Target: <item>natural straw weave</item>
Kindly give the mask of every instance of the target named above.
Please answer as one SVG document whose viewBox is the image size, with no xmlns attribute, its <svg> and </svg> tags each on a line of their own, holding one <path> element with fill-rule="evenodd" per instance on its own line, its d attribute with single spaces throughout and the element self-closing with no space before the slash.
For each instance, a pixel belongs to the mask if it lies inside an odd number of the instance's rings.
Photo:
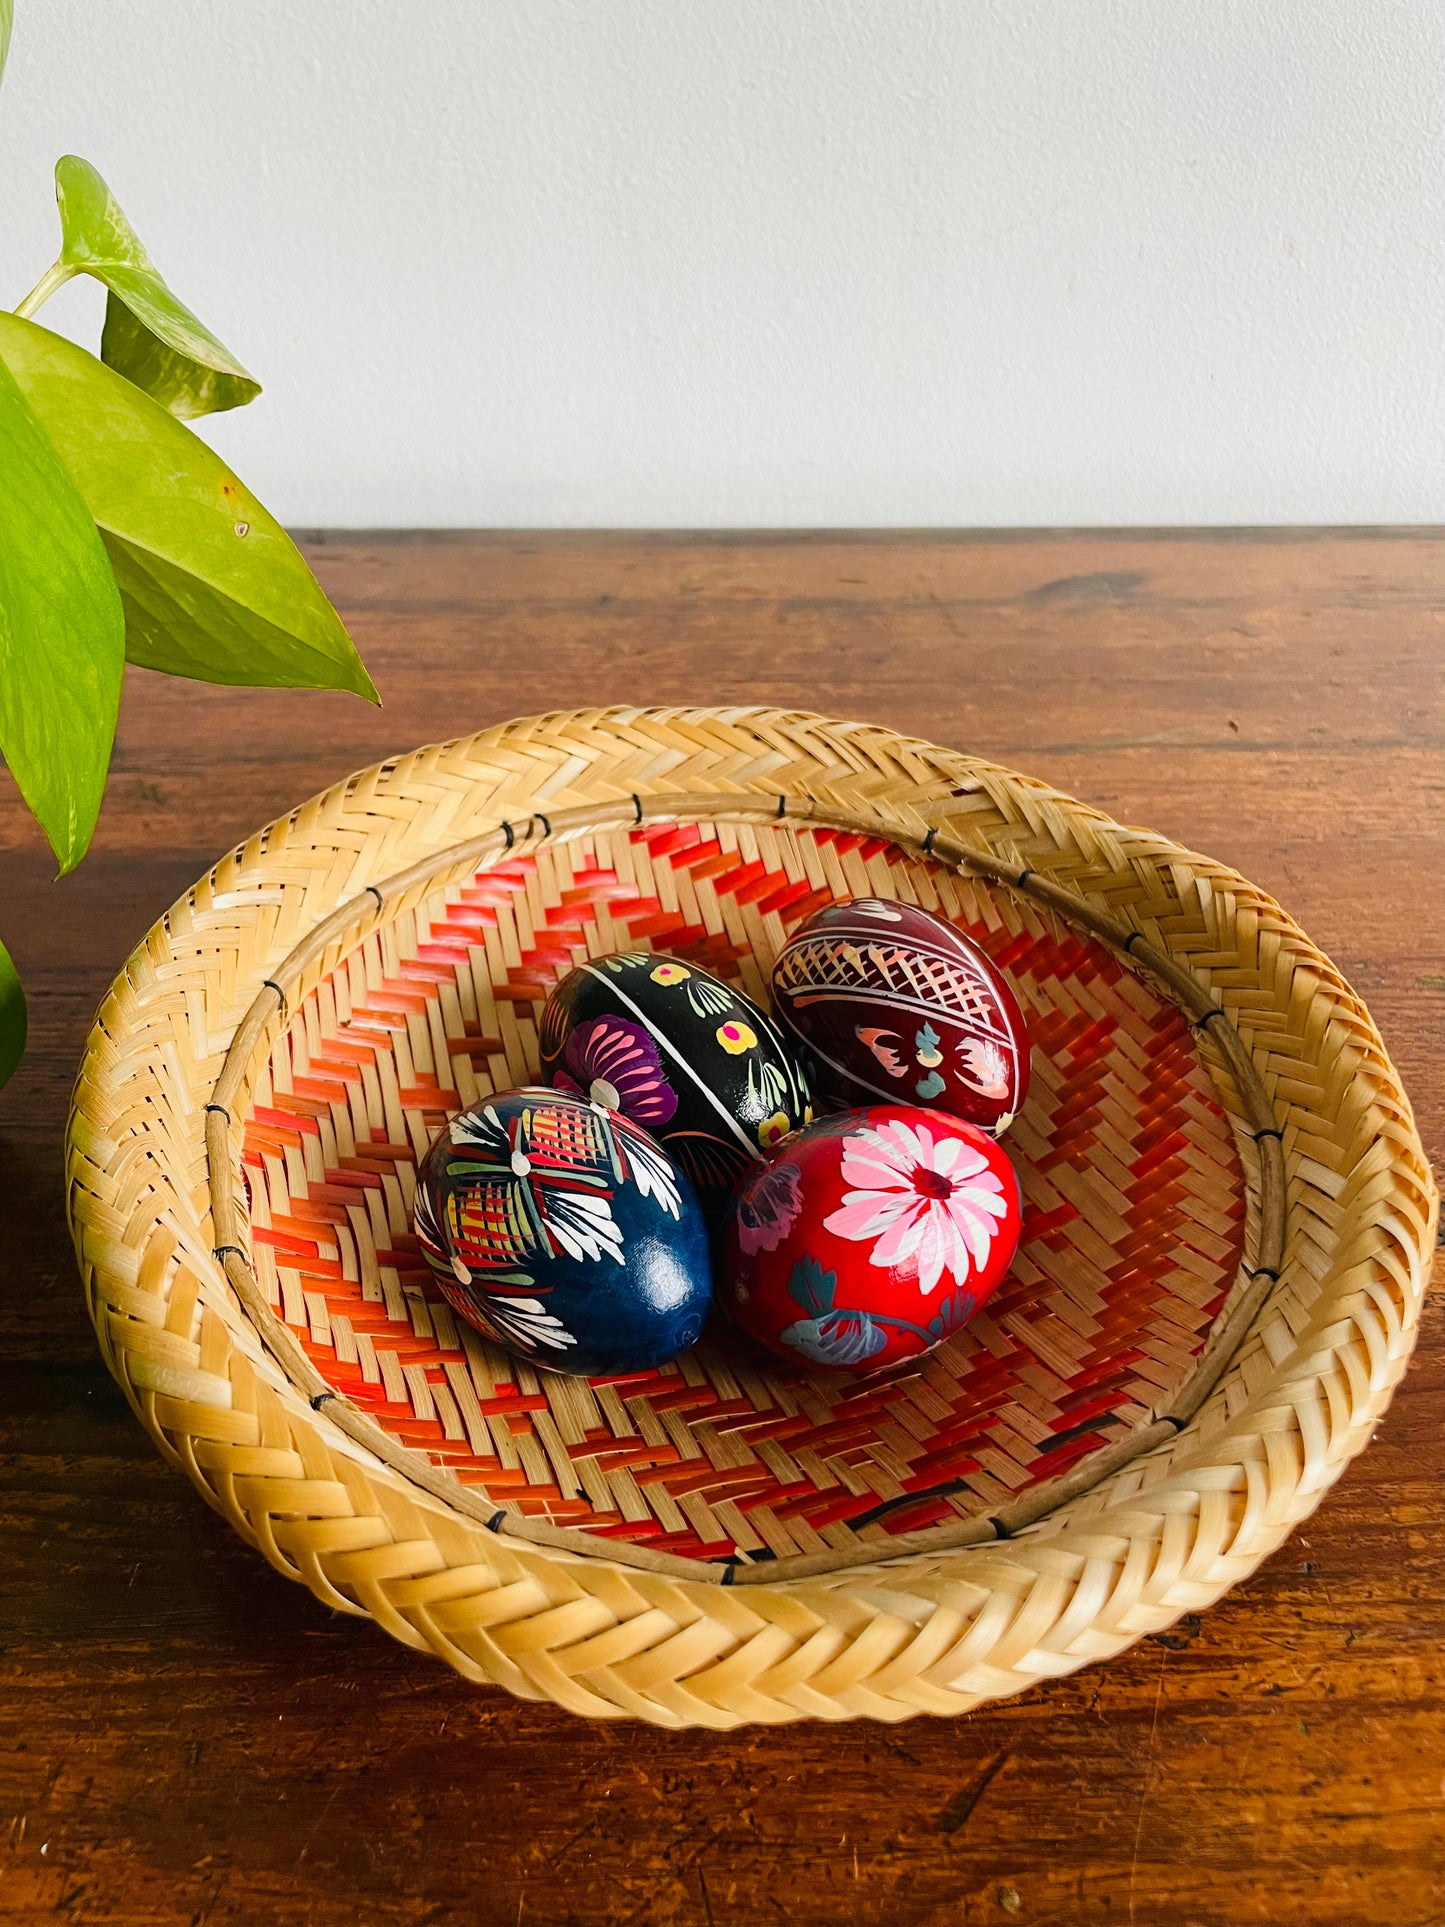
<svg viewBox="0 0 1445 1927">
<path fill-rule="evenodd" d="M 1237 1279 L 1246 1231 L 1246 1188 L 1232 1133 L 1187 1019 L 1109 955 L 1031 905 L 897 844 L 789 821 L 629 824 L 517 848 L 365 935 L 340 965 L 289 1002 L 250 1090 L 242 1153 L 256 1285 L 328 1385 L 399 1441 L 426 1453 L 503 1512 L 610 1538 L 619 1557 L 691 1578 L 697 1559 L 736 1560 L 738 1585 L 877 1560 L 902 1533 L 925 1531 L 927 1548 L 979 1539 L 1050 1507 L 1059 1475 L 1107 1443 L 1142 1450 L 1151 1421 L 1199 1396 L 1198 1365 Z M 717 1320 L 701 1345 L 668 1368 L 583 1383 L 515 1361 L 457 1322 L 432 1281 L 409 1220 L 417 1158 L 446 1116 L 490 1091 L 537 1079 L 537 1004 L 576 956 L 651 943 L 741 977 L 757 995 L 779 936 L 819 904 L 859 893 L 911 896 L 965 925 L 1010 973 L 1027 1005 L 1038 1068 L 1030 1100 L 1009 1139 L 1028 1203 L 1023 1244 L 1004 1289 L 940 1350 L 868 1381 L 778 1363 Z"/>
<path fill-rule="evenodd" d="M 1113 1653 L 1216 1597 L 1272 1551 L 1368 1439 L 1408 1358 L 1435 1235 L 1436 1195 L 1403 1092 L 1367 1013 L 1333 968 L 1267 896 L 1231 872 L 1009 771 L 876 728 L 772 710 L 617 710 L 552 715 L 417 752 L 341 783 L 232 853 L 150 932 L 101 1009 L 77 1085 L 69 1142 L 70 1207 L 82 1269 L 105 1357 L 160 1446 L 281 1570 L 476 1678 L 596 1716 L 626 1713 L 671 1726 L 957 1711 Z M 539 1000 L 576 955 L 613 948 L 673 949 L 758 989 L 783 935 L 820 902 L 863 890 L 926 902 L 984 940 L 1022 991 L 1036 1045 L 1036 1090 L 1011 1139 L 1028 1202 L 1024 1249 L 1001 1299 L 923 1367 L 845 1386 L 769 1364 L 724 1332 L 663 1373 L 590 1386 L 520 1366 L 455 1326 L 426 1284 L 406 1225 L 414 1160 L 448 1109 L 535 1074 Z"/>
</svg>

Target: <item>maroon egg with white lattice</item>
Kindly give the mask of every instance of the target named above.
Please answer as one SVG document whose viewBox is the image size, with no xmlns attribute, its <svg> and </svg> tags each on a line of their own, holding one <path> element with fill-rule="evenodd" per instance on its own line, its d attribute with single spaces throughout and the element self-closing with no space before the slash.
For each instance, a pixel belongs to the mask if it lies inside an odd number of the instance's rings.
<svg viewBox="0 0 1445 1927">
<path fill-rule="evenodd" d="M 825 907 L 803 923 L 784 946 L 773 965 L 774 1017 L 810 1056 L 821 1093 L 845 1104 L 910 1103 L 950 1113 L 998 1137 L 1007 1129 L 1023 1105 L 1029 1084 L 1030 1044 L 1020 1004 L 1004 975 L 980 948 L 945 919 L 907 902 L 860 897 Z"/>
</svg>

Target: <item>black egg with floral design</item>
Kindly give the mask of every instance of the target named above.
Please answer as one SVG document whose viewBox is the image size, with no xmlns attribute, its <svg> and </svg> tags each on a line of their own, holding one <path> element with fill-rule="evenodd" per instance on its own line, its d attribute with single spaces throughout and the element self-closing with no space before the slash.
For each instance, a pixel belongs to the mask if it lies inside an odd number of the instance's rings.
<svg viewBox="0 0 1445 1927">
<path fill-rule="evenodd" d="M 697 966 L 663 954 L 619 953 L 586 961 L 564 978 L 547 1001 L 542 1024 L 541 1060 L 544 1073 L 556 1087 L 585 1097 L 644 1128 L 688 1174 L 708 1215 L 716 1217 L 742 1176 L 765 1163 L 780 1142 L 812 1117 L 808 1083 L 798 1057 L 768 1015 L 751 998 Z"/>
</svg>

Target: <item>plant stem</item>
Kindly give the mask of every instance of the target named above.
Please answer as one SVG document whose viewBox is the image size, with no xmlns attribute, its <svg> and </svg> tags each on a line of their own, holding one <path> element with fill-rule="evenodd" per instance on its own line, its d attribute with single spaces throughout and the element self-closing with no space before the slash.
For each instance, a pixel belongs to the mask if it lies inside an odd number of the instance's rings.
<svg viewBox="0 0 1445 1927">
<path fill-rule="evenodd" d="M 871 1312 L 864 1314 L 876 1324 L 893 1326 L 906 1331 L 929 1342 L 930 1334 L 920 1326 L 906 1319 L 877 1312 Z"/>
<path fill-rule="evenodd" d="M 20 318 L 31 318 L 56 290 L 72 277 L 76 269 L 61 261 L 57 261 L 16 307 L 13 312 Z"/>
</svg>

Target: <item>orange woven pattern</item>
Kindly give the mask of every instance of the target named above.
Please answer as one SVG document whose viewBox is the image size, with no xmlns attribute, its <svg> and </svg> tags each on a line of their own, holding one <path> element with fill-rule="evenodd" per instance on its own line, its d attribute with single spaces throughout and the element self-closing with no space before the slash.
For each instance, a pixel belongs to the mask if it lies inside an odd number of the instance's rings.
<svg viewBox="0 0 1445 1927">
<path fill-rule="evenodd" d="M 816 1554 L 984 1513 L 1169 1408 L 1237 1274 L 1244 1240 L 1245 1188 L 1232 1136 L 1186 1019 L 1103 949 L 1019 900 L 878 839 L 828 830 L 685 823 L 557 841 L 483 872 L 370 935 L 290 1012 L 245 1129 L 245 1153 L 256 1275 L 325 1378 L 396 1436 L 509 1510 L 695 1559 Z M 1026 1216 L 1020 1258 L 989 1309 L 933 1356 L 861 1385 L 783 1367 L 720 1323 L 695 1351 L 661 1371 L 589 1383 L 531 1370 L 458 1323 L 432 1286 L 409 1227 L 414 1165 L 447 1112 L 536 1075 L 540 1001 L 576 960 L 615 949 L 666 948 L 762 994 L 782 938 L 821 904 L 859 893 L 903 897 L 954 919 L 1009 973 L 1027 1013 L 1035 1048 L 1033 1094 L 1007 1141 L 1024 1181 Z"/>
</svg>

